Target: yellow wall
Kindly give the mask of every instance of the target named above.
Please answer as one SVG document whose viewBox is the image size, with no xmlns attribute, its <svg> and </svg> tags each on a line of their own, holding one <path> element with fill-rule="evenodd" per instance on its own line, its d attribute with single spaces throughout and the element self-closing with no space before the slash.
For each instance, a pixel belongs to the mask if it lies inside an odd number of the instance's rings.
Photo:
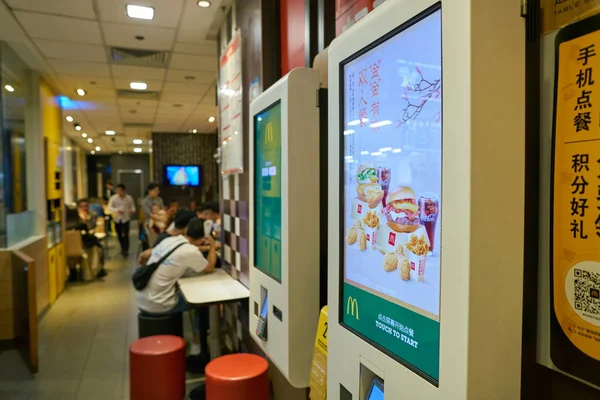
<svg viewBox="0 0 600 400">
<path fill-rule="evenodd" d="M 63 211 L 63 177 L 62 168 L 58 165 L 63 165 L 61 152 L 62 138 L 62 112 L 58 98 L 45 81 L 40 82 L 40 98 L 42 125 L 45 141 L 46 169 L 46 186 L 47 200 L 61 200 L 52 203 L 56 222 L 63 222 L 63 238 L 64 236 L 64 221 L 62 221 Z M 47 266 L 48 303 L 52 304 L 64 289 L 66 276 L 65 274 L 66 262 L 64 255 L 64 243 L 57 243 L 48 251 Z"/>
<path fill-rule="evenodd" d="M 56 184 L 55 173 L 59 171 L 58 160 L 61 155 L 60 153 L 62 130 L 62 125 L 61 110 L 58 99 L 50 87 L 43 81 L 41 81 L 40 93 L 42 122 L 42 127 L 46 141 L 47 183 L 47 199 L 57 199 L 62 197 L 62 183 L 60 178 L 59 181 L 61 184 L 60 188 L 56 190 Z"/>
</svg>

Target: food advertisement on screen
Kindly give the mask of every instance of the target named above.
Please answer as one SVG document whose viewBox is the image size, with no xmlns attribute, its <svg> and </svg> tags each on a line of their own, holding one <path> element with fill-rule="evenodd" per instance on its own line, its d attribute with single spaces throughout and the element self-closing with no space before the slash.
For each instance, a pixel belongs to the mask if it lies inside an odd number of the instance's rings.
<svg viewBox="0 0 600 400">
<path fill-rule="evenodd" d="M 343 262 L 344 284 L 342 302 L 345 311 L 343 321 L 348 327 L 433 381 L 438 381 L 439 366 L 440 275 L 442 193 L 442 125 L 441 12 L 437 11 L 344 64 L 343 184 L 344 204 L 343 217 L 344 227 Z"/>
</svg>

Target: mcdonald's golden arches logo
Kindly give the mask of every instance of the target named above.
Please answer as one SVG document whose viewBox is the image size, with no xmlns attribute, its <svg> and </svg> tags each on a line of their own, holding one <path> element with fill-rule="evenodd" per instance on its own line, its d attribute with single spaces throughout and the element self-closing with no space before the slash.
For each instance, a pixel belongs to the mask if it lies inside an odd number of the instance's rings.
<svg viewBox="0 0 600 400">
<path fill-rule="evenodd" d="M 272 143 L 274 139 L 273 132 L 272 122 L 267 122 L 265 129 L 265 131 L 264 140 L 265 144 L 270 143 Z"/>
<path fill-rule="evenodd" d="M 359 320 L 359 307 L 358 300 L 354 298 L 350 295 L 347 300 L 347 308 L 346 313 L 356 317 L 356 319 Z"/>
</svg>

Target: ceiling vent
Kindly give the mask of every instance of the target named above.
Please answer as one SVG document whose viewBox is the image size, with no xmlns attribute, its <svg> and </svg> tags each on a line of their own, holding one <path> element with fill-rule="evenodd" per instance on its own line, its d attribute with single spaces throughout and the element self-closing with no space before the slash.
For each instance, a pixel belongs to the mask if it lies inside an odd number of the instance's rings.
<svg viewBox="0 0 600 400">
<path fill-rule="evenodd" d="M 166 68 L 168 64 L 170 53 L 166 51 L 157 51 L 147 50 L 131 49 L 115 47 L 109 47 L 111 63 L 115 64 L 139 66 Z"/>
<path fill-rule="evenodd" d="M 159 92 L 153 91 L 140 91 L 134 90 L 118 89 L 117 94 L 118 98 L 124 99 L 139 100 L 159 100 L 160 97 Z"/>
</svg>

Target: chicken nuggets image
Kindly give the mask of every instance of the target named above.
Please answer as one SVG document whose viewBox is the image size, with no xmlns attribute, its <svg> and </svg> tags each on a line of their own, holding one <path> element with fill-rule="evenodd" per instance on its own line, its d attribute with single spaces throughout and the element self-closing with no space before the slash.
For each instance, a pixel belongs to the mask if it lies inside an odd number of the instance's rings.
<svg viewBox="0 0 600 400">
<path fill-rule="evenodd" d="M 359 231 L 364 230 L 364 229 L 360 220 L 357 220 L 354 226 L 358 232 Z"/>
<path fill-rule="evenodd" d="M 398 258 L 396 254 L 392 252 L 385 254 L 383 261 L 383 267 L 385 271 L 390 272 L 396 270 L 398 267 Z"/>
<path fill-rule="evenodd" d="M 361 229 L 359 234 L 358 235 L 359 248 L 361 251 L 365 251 L 367 248 L 367 238 L 365 233 L 364 230 Z"/>
<path fill-rule="evenodd" d="M 405 256 L 400 263 L 400 266 L 399 273 L 402 280 L 406 281 L 410 279 L 410 273 L 411 269 L 410 268 L 410 264 L 407 258 Z"/>
<path fill-rule="evenodd" d="M 347 236 L 347 244 L 352 245 L 357 242 L 358 237 L 357 230 L 355 226 L 352 226 L 349 230 Z"/>
<path fill-rule="evenodd" d="M 405 255 L 403 246 L 400 244 L 399 243 L 395 250 L 396 255 L 399 257 L 404 257 Z"/>
</svg>

